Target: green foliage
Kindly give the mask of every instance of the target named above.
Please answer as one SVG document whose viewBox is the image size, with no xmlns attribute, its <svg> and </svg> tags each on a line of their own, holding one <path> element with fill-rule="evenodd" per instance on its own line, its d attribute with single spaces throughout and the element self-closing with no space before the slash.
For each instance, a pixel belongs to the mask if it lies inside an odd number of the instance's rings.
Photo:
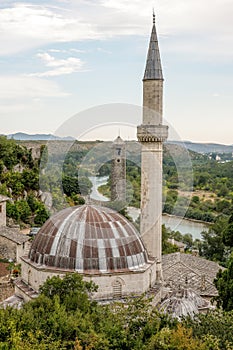
<svg viewBox="0 0 233 350">
<path fill-rule="evenodd" d="M 43 203 L 40 203 L 38 206 L 38 207 L 35 212 L 34 223 L 37 225 L 42 226 L 46 221 L 49 217 L 49 213 L 47 209 L 45 207 Z"/>
<path fill-rule="evenodd" d="M 0 136 L 0 152 L 1 166 L 1 170 L 3 170 L 3 164 L 5 165 L 7 169 L 12 170 L 13 167 L 18 164 L 26 164 L 31 165 L 31 157 L 30 152 L 26 148 L 19 145 L 13 140 L 9 140 L 4 136 Z"/>
<path fill-rule="evenodd" d="M 201 350 L 205 350 L 209 349 L 214 350 L 219 350 L 219 347 L 214 346 L 210 348 L 207 341 L 200 340 L 193 337 L 192 330 L 178 325 L 177 329 L 169 329 L 168 327 L 163 329 L 152 337 L 148 345 L 147 350 Z"/>
<path fill-rule="evenodd" d="M 32 213 L 31 209 L 26 200 L 20 200 L 14 203 L 8 202 L 7 202 L 6 206 L 7 216 L 11 217 L 12 218 L 16 221 L 19 222 L 20 220 L 26 223 L 29 223 Z"/>
<path fill-rule="evenodd" d="M 40 149 L 40 153 L 39 166 L 41 170 L 44 169 L 48 161 L 48 147 L 45 145 L 41 145 Z"/>
<path fill-rule="evenodd" d="M 67 196 L 70 196 L 78 194 L 84 195 L 84 196 L 89 194 L 91 190 L 92 186 L 92 184 L 90 180 L 86 177 L 77 177 L 66 175 L 64 175 L 62 179 L 62 183 L 64 192 Z"/>
<path fill-rule="evenodd" d="M 223 243 L 228 246 L 233 247 L 233 223 L 229 223 L 223 232 Z"/>
<path fill-rule="evenodd" d="M 97 290 L 97 286 L 93 282 L 89 282 L 83 281 L 82 276 L 76 273 L 67 273 L 62 280 L 58 275 L 48 279 L 40 289 L 40 293 L 45 296 L 52 299 L 55 297 L 59 297 L 60 302 L 65 305 L 67 310 L 73 310 L 78 309 L 85 313 L 89 307 L 93 304 L 89 300 L 88 295 L 92 293 Z"/>
<path fill-rule="evenodd" d="M 188 317 L 183 321 L 183 325 L 188 328 L 192 329 L 194 338 L 202 339 L 207 343 L 208 347 L 205 349 L 229 350 L 233 349 L 233 312 L 227 312 L 220 310 L 215 310 L 210 312 L 207 314 L 202 314 L 196 315 L 195 319 Z"/>
<path fill-rule="evenodd" d="M 173 245 L 167 241 L 169 240 L 167 239 L 171 238 L 171 235 L 170 230 L 166 229 L 165 225 L 162 225 L 162 254 L 170 254 L 179 251 L 179 248 L 177 246 Z"/>
<path fill-rule="evenodd" d="M 216 261 L 225 264 L 228 258 L 228 252 L 227 248 L 223 242 L 223 235 L 224 227 L 226 227 L 228 222 L 227 218 L 223 216 L 219 216 L 213 226 L 212 224 L 207 232 L 203 232 L 201 233 L 202 237 L 202 240 L 199 244 L 199 251 L 200 255 L 210 260 Z"/>
<path fill-rule="evenodd" d="M 70 197 L 68 198 L 68 202 L 70 206 L 79 205 L 81 205 L 85 204 L 85 200 L 81 195 L 72 193 Z"/>
<path fill-rule="evenodd" d="M 218 296 L 214 298 L 217 303 L 217 307 L 222 307 L 224 311 L 229 311 L 233 310 L 233 252 L 228 262 L 228 266 L 226 270 L 222 271 L 222 270 L 219 271 L 214 282 L 216 287 L 218 291 Z"/>
<path fill-rule="evenodd" d="M 232 331 L 233 323 L 232 312 L 215 311 L 205 315 L 201 314 L 194 319 L 188 317 L 180 323 L 157 311 L 151 304 L 151 299 L 143 295 L 130 298 L 122 302 L 117 302 L 102 306 L 93 301 L 88 297 L 97 288 L 93 283 L 84 281 L 80 275 L 75 273 L 66 275 L 63 279 L 57 277 L 49 278 L 41 288 L 41 293 L 37 299 L 27 303 L 19 310 L 11 308 L 0 309 L 0 349 L 15 350 L 26 349 L 51 350 L 62 349 L 73 350 L 156 350 L 162 349 L 181 350 L 233 350 L 233 335 Z"/>
</svg>

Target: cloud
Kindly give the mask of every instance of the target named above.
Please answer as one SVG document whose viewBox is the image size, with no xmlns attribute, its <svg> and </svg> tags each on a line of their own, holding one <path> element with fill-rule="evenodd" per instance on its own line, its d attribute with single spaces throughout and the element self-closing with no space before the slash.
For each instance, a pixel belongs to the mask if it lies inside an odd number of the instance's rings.
<svg viewBox="0 0 233 350">
<path fill-rule="evenodd" d="M 19 75 L 21 76 L 0 76 L 0 109 L 1 117 L 9 115 L 13 115 L 17 120 L 17 113 L 22 116 L 24 115 L 24 112 L 30 111 L 34 111 L 35 115 L 43 104 L 44 105 L 45 100 L 47 101 L 54 98 L 64 98 L 69 96 L 69 94 L 61 90 L 61 88 L 54 82 L 50 81 L 46 79 L 41 79 L 37 77 L 30 77 Z M 8 121 L 3 122 L 8 124 Z"/>
<path fill-rule="evenodd" d="M 127 35 L 147 35 L 151 25 L 150 18 L 153 5 L 153 1 L 134 0 L 104 0 L 88 1 L 80 0 L 58 1 L 38 2 L 37 6 L 36 1 L 24 3 L 19 2 L 0 9 L 0 54 L 11 54 L 52 43 L 67 42 L 74 42 L 86 40 L 98 40 Z M 232 16 L 233 4 L 232 0 L 204 0 L 191 0 L 187 1 L 179 0 L 158 0 L 157 4 L 160 33 L 175 37 L 177 34 L 182 40 L 181 35 L 185 33 L 191 38 L 200 35 L 220 44 L 221 55 L 231 54 L 233 26 Z M 209 46 L 202 45 L 204 50 L 208 50 Z M 50 2 L 55 6 L 49 6 Z M 183 43 L 188 43 L 185 39 Z M 219 47 L 215 47 L 216 52 Z"/>
<path fill-rule="evenodd" d="M 113 53 L 112 52 L 99 47 L 98 49 L 97 47 L 97 51 L 102 53 L 109 54 L 109 55 Z"/>
<path fill-rule="evenodd" d="M 13 2 L 0 9 L 0 55 L 8 55 L 51 44 L 66 42 L 77 42 L 91 40 L 102 40 L 120 36 L 135 35 L 143 36 L 149 33 L 151 26 L 150 18 L 153 5 L 153 0 L 146 2 L 142 0 L 97 0 L 93 1 L 79 0 L 35 1 Z M 169 38 L 169 46 L 164 45 L 166 51 L 203 54 L 207 56 L 216 55 L 220 58 L 223 57 L 232 58 L 233 52 L 233 45 L 232 41 L 233 25 L 232 17 L 233 9 L 233 4 L 232 0 L 196 0 L 157 0 L 157 18 L 159 33 Z"/>
<path fill-rule="evenodd" d="M 7 8 L 0 9 L 0 30 L 1 34 L 0 39 L 0 55 L 5 55 L 12 54 L 51 43 L 58 42 L 68 42 L 92 39 L 99 39 L 103 37 L 93 25 L 85 21 L 84 22 L 80 16 L 77 16 L 64 9 L 48 6 L 19 3 Z"/>
<path fill-rule="evenodd" d="M 86 51 L 85 50 L 81 50 L 73 48 L 69 49 L 70 52 L 81 53 L 86 53 Z"/>
<path fill-rule="evenodd" d="M 56 83 L 45 79 L 41 79 L 36 77 L 16 76 L 0 76 L 0 97 L 1 101 L 25 99 L 23 98 L 31 99 L 40 98 L 61 97 L 66 97 L 68 94 L 62 91 Z"/>
<path fill-rule="evenodd" d="M 31 76 L 44 77 L 51 77 L 70 74 L 77 72 L 79 72 L 83 70 L 84 62 L 79 59 L 80 58 L 70 57 L 66 59 L 57 59 L 49 54 L 45 52 L 46 53 L 38 53 L 37 56 L 38 57 L 43 61 L 46 67 L 50 67 L 51 69 L 45 72 L 39 73 L 33 73 L 29 75 Z"/>
</svg>

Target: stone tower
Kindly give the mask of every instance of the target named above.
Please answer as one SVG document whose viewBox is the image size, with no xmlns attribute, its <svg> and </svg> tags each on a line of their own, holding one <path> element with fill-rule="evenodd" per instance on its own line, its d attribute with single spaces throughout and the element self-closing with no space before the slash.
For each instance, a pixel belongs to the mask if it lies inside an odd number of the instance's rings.
<svg viewBox="0 0 233 350">
<path fill-rule="evenodd" d="M 141 213 L 140 232 L 150 258 L 157 259 L 157 281 L 161 280 L 162 276 L 161 267 L 161 260 L 162 210 L 162 164 L 163 142 L 167 139 L 169 127 L 162 125 L 163 107 L 163 77 L 157 36 L 155 22 L 155 16 L 153 13 L 153 24 L 146 64 L 145 72 L 143 80 L 143 120 L 142 125 L 138 126 L 137 133 L 138 140 L 141 144 L 142 148 L 141 153 Z"/>
<path fill-rule="evenodd" d="M 0 196 L 0 227 L 2 226 L 6 226 L 6 203 L 8 199 L 9 201 L 9 198 L 5 196 L 1 195 Z"/>
<path fill-rule="evenodd" d="M 126 154 L 125 143 L 121 138 L 119 135 L 115 141 L 114 141 L 112 146 L 113 150 L 112 166 L 111 171 L 111 200 L 114 201 L 126 201 Z"/>
</svg>

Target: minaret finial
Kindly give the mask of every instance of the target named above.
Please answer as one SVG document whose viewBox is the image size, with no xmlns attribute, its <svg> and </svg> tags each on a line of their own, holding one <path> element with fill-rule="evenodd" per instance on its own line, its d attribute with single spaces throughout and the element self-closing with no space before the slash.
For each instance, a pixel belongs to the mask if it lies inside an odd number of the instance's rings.
<svg viewBox="0 0 233 350">
<path fill-rule="evenodd" d="M 155 25 L 155 12 L 153 7 L 153 25 Z"/>
</svg>

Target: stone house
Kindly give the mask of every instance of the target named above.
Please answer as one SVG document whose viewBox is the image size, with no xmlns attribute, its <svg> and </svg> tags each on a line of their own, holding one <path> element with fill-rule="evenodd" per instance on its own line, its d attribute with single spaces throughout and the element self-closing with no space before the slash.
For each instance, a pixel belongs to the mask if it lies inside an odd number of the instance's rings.
<svg viewBox="0 0 233 350">
<path fill-rule="evenodd" d="M 18 263 L 20 262 L 20 257 L 28 253 L 30 248 L 29 237 L 21 233 L 20 233 L 19 229 L 15 228 L 7 227 L 6 224 L 6 203 L 9 198 L 0 194 L 0 258 L 14 261 Z"/>
</svg>

